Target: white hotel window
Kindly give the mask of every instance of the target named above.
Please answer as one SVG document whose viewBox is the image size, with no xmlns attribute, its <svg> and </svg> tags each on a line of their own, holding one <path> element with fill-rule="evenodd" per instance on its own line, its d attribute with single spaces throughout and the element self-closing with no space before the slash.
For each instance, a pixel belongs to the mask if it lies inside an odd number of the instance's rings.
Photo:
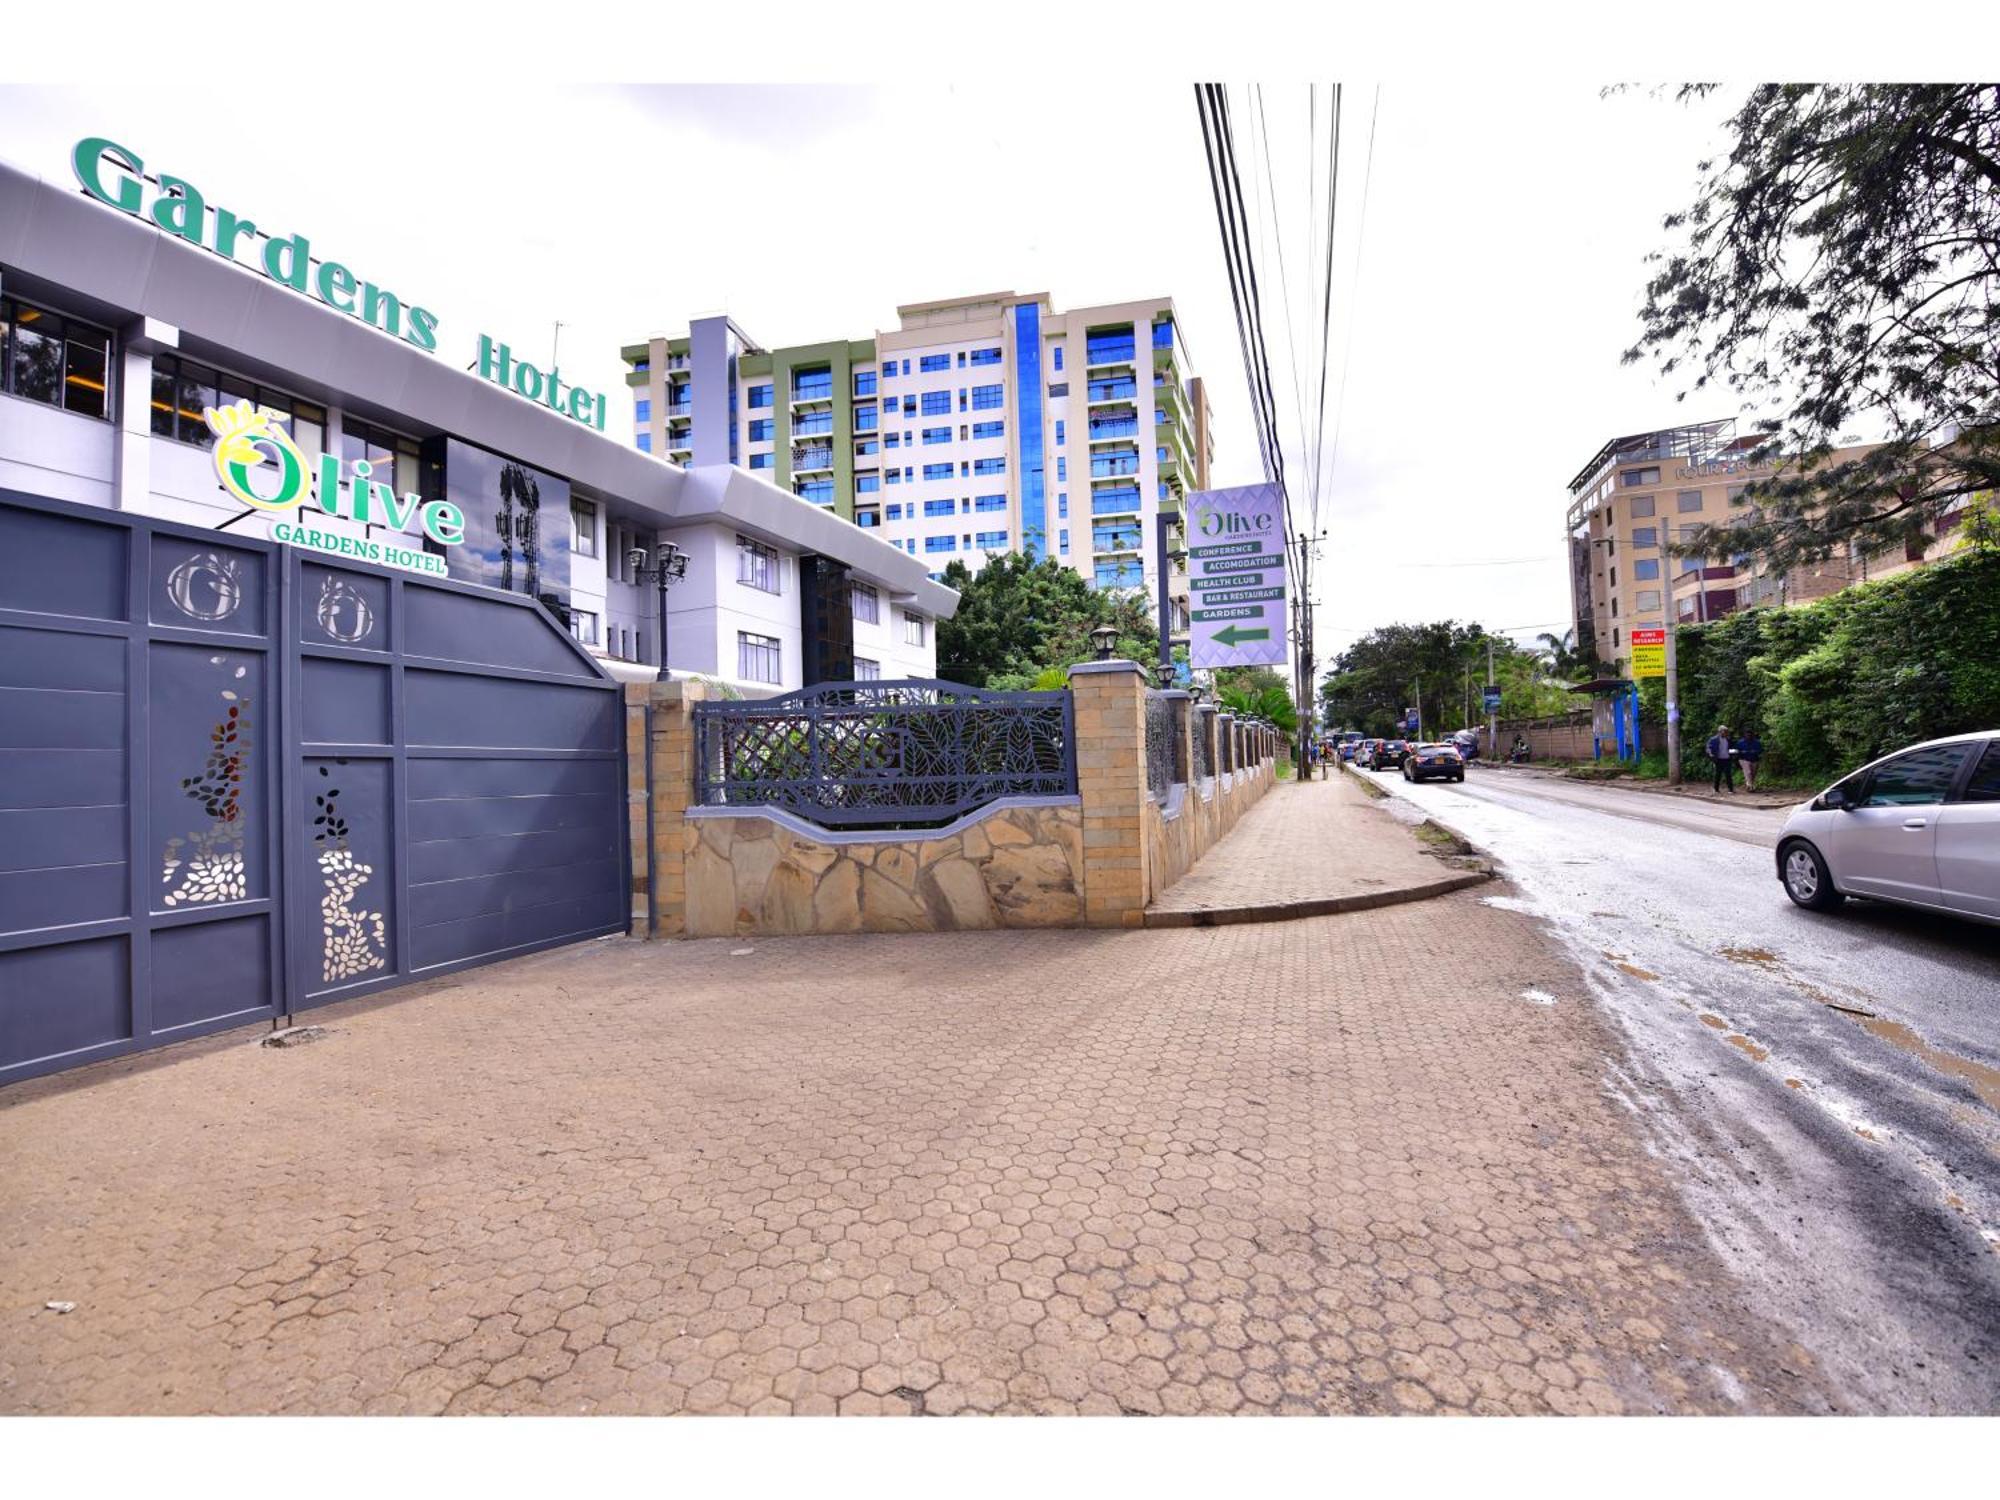
<svg viewBox="0 0 2000 1500">
<path fill-rule="evenodd" d="M 904 637 L 906 644 L 921 646 L 925 644 L 925 619 L 920 615 L 905 613 L 904 618 Z"/>
<path fill-rule="evenodd" d="M 594 503 L 587 500 L 571 499 L 572 530 L 571 549 L 576 556 L 593 557 L 598 556 L 597 537 L 597 509 Z"/>
<path fill-rule="evenodd" d="M 578 641 L 586 645 L 597 645 L 599 638 L 599 616 L 594 612 L 579 610 L 571 610 L 571 629 Z"/>
<path fill-rule="evenodd" d="M 856 656 L 853 660 L 854 672 L 854 681 L 873 681 L 881 679 L 880 662 Z"/>
<path fill-rule="evenodd" d="M 738 675 L 740 680 L 777 685 L 781 683 L 780 658 L 780 641 L 776 638 L 738 631 L 739 650 Z"/>
<path fill-rule="evenodd" d="M 738 534 L 737 541 L 739 560 L 738 582 L 772 594 L 781 593 L 778 559 L 775 549 Z"/>
<path fill-rule="evenodd" d="M 880 609 L 879 592 L 873 586 L 857 583 L 850 586 L 850 595 L 852 616 L 856 621 L 873 624 L 880 622 Z"/>
</svg>

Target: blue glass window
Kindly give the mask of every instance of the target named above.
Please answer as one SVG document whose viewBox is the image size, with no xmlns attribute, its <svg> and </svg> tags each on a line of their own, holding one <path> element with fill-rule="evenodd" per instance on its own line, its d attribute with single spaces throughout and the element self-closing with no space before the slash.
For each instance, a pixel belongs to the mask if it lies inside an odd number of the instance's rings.
<svg viewBox="0 0 2000 1500">
<path fill-rule="evenodd" d="M 1059 344 L 1053 347 L 1053 370 L 1059 372 L 1064 369 L 1064 347 Z"/>
<path fill-rule="evenodd" d="M 1059 531 L 1060 553 L 1065 556 L 1070 552 L 1069 531 L 1065 528 Z"/>
<path fill-rule="evenodd" d="M 641 451 L 651 453 L 650 433 L 640 433 L 636 435 L 636 447 Z"/>
<path fill-rule="evenodd" d="M 974 502 L 975 510 L 982 512 L 1004 511 L 1007 506 L 1007 497 L 1003 494 L 990 494 L 977 496 Z"/>
<path fill-rule="evenodd" d="M 954 534 L 927 536 L 924 540 L 924 551 L 929 554 L 952 552 L 957 550 L 957 539 Z"/>
<path fill-rule="evenodd" d="M 1154 323 L 1152 333 L 1153 349 L 1171 349 L 1173 345 L 1173 323 L 1170 316 L 1162 318 Z"/>
<path fill-rule="evenodd" d="M 986 531 L 975 534 L 974 542 L 977 547 L 991 550 L 1004 549 L 1007 545 L 1008 537 L 1006 531 Z"/>
<path fill-rule="evenodd" d="M 873 403 L 865 406 L 857 406 L 854 411 L 853 429 L 858 432 L 871 432 L 877 430 L 879 417 L 879 410 Z"/>
<path fill-rule="evenodd" d="M 915 395 L 905 395 L 902 402 L 902 413 L 906 416 L 912 416 L 916 414 L 916 403 L 917 399 Z"/>
<path fill-rule="evenodd" d="M 833 394 L 831 368 L 794 371 L 792 383 L 793 400 L 830 400 Z"/>
<path fill-rule="evenodd" d="M 892 450 L 899 449 L 902 444 L 901 434 L 897 431 L 889 431 L 884 440 L 888 448 Z"/>
<path fill-rule="evenodd" d="M 857 457 L 875 455 L 879 453 L 881 445 L 879 441 L 871 438 L 854 443 L 854 452 Z"/>
<path fill-rule="evenodd" d="M 635 422 L 649 422 L 651 417 L 651 404 L 649 398 L 642 398 L 635 401 Z"/>
<path fill-rule="evenodd" d="M 1067 492 L 1059 492 L 1058 499 L 1058 519 L 1067 519 L 1069 512 Z"/>
<path fill-rule="evenodd" d="M 834 499 L 834 482 L 831 478 L 801 481 L 795 491 L 799 496 L 817 504 L 831 504 Z"/>
<path fill-rule="evenodd" d="M 1055 429 L 1056 445 L 1060 447 L 1066 445 L 1066 422 L 1062 419 L 1057 419 L 1055 423 Z"/>
<path fill-rule="evenodd" d="M 1093 549 L 1098 552 L 1119 551 L 1137 551 L 1140 546 L 1140 525 L 1135 521 L 1123 523 L 1094 523 L 1092 533 Z"/>
<path fill-rule="evenodd" d="M 856 524 L 864 528 L 876 528 L 879 524 L 878 516 L 873 510 L 868 511 L 858 511 L 856 515 Z"/>
<path fill-rule="evenodd" d="M 1002 357 L 1002 349 L 996 346 L 987 348 L 976 349 L 971 352 L 970 359 L 971 365 L 976 366 L 997 365 L 1001 363 Z"/>
<path fill-rule="evenodd" d="M 793 424 L 792 432 L 794 437 L 830 434 L 833 430 L 833 414 L 829 412 L 817 412 L 801 415 Z"/>
<path fill-rule="evenodd" d="M 949 462 L 943 462 L 923 465 L 923 478 L 927 480 L 950 479 L 953 475 L 953 465 Z"/>
<path fill-rule="evenodd" d="M 1059 482 L 1066 482 L 1067 476 L 1066 461 L 1066 457 L 1059 456 L 1057 460 L 1057 471 L 1056 476 Z"/>
<path fill-rule="evenodd" d="M 950 427 L 923 428 L 922 435 L 922 440 L 925 445 L 933 445 L 951 442 L 952 434 Z"/>
<path fill-rule="evenodd" d="M 1004 406 L 1004 386 L 997 384 L 971 388 L 972 408 L 976 410 L 998 409 Z"/>
<path fill-rule="evenodd" d="M 875 394 L 878 388 L 877 375 L 871 371 L 855 372 L 853 379 L 853 394 L 857 396 L 866 396 Z"/>
<path fill-rule="evenodd" d="M 901 373 L 905 376 L 910 375 L 910 361 L 906 358 L 901 361 Z"/>
<path fill-rule="evenodd" d="M 1123 486 L 1092 491 L 1092 515 L 1115 514 L 1138 511 L 1140 507 L 1140 494 L 1137 486 Z"/>
<path fill-rule="evenodd" d="M 972 424 L 971 435 L 973 439 L 983 439 L 998 438 L 1004 436 L 1004 422 L 999 420 Z"/>
<path fill-rule="evenodd" d="M 1169 461 L 1169 449 L 1163 445 L 1156 448 L 1156 461 L 1162 463 Z"/>
<path fill-rule="evenodd" d="M 1087 334 L 1087 363 L 1093 365 L 1134 360 L 1136 348 L 1132 325 L 1124 325 L 1118 327 L 1092 331 Z"/>
<path fill-rule="evenodd" d="M 749 455 L 748 467 L 753 471 L 773 469 L 774 465 L 774 455 L 770 453 L 762 453 Z"/>
<path fill-rule="evenodd" d="M 893 485 L 902 482 L 902 475 L 900 469 L 896 468 L 892 468 L 887 471 L 886 478 L 887 483 Z"/>
<path fill-rule="evenodd" d="M 951 362 L 949 353 L 922 356 L 920 360 L 920 371 L 925 372 L 932 372 L 949 369 Z"/>
<path fill-rule="evenodd" d="M 957 353 L 957 363 L 960 368 L 966 367 L 967 361 L 967 353 L 962 350 Z"/>
<path fill-rule="evenodd" d="M 890 503 L 886 508 L 887 520 L 901 520 L 903 507 L 899 503 Z"/>
<path fill-rule="evenodd" d="M 1019 529 L 1025 554 L 1031 562 L 1046 555 L 1046 502 L 1044 472 L 1042 346 L 1038 305 L 1030 302 L 1016 305 L 1014 335 L 1017 354 L 1015 427 L 1021 459 Z M 993 472 L 1004 472 L 1003 460 Z"/>
<path fill-rule="evenodd" d="M 856 476 L 855 485 L 857 494 L 868 494 L 880 492 L 881 484 L 880 474 L 869 473 Z"/>
<path fill-rule="evenodd" d="M 1169 419 L 1169 414 L 1165 408 L 1160 407 L 1156 407 L 1155 414 L 1155 426 L 1166 423 Z"/>
<path fill-rule="evenodd" d="M 748 440 L 752 442 L 765 442 L 772 441 L 774 436 L 774 419 L 765 418 L 763 419 L 754 419 L 747 424 Z"/>
<path fill-rule="evenodd" d="M 1006 471 L 1006 461 L 1004 457 L 993 457 L 975 460 L 972 465 L 972 473 L 976 475 L 992 475 L 1001 474 Z"/>
<path fill-rule="evenodd" d="M 1657 581 L 1660 575 L 1658 559 L 1635 559 L 1632 565 L 1632 576 L 1636 581 Z"/>
<path fill-rule="evenodd" d="M 938 500 L 931 500 L 924 502 L 924 515 L 930 517 L 955 515 L 957 508 L 956 501 L 947 498 Z"/>
<path fill-rule="evenodd" d="M 1098 588 L 1135 588 L 1143 585 L 1143 566 L 1136 560 L 1099 561 L 1095 568 L 1094 580 Z"/>
<path fill-rule="evenodd" d="M 951 409 L 951 393 L 947 390 L 923 392 L 921 400 L 921 410 L 924 415 L 935 415 L 948 413 Z"/>
<path fill-rule="evenodd" d="M 773 407 L 773 386 L 769 383 L 749 387 L 747 406 L 753 409 Z"/>
</svg>

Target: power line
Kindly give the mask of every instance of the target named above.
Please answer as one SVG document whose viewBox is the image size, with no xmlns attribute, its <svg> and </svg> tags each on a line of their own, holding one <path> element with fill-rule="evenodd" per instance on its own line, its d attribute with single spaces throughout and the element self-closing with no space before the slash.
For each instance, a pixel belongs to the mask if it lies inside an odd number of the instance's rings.
<svg viewBox="0 0 2000 1500">
<path fill-rule="evenodd" d="M 1371 114 L 1353 277 L 1351 285 L 1348 324 L 1335 417 L 1333 449 L 1329 469 L 1337 467 L 1338 450 L 1344 415 L 1344 401 L 1358 310 L 1358 285 L 1363 251 L 1369 191 L 1372 181 L 1372 161 L 1379 110 L 1380 87 L 1378 83 L 1375 90 Z"/>
</svg>

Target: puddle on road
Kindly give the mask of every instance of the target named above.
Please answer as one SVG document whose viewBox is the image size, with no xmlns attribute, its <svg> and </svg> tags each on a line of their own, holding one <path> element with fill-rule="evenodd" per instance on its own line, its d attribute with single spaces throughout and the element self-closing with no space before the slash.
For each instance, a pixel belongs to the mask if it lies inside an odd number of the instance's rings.
<svg viewBox="0 0 2000 1500">
<path fill-rule="evenodd" d="M 1919 1058 L 1935 1070 L 1966 1082 L 1983 1102 L 1996 1111 L 2000 1111 L 2000 1070 L 1965 1059 L 1931 1046 L 1909 1027 L 1882 1017 L 1857 1018 L 1857 1024 L 1873 1035 Z"/>
<path fill-rule="evenodd" d="M 1722 956 L 1734 962 L 1775 970 L 1781 967 L 1780 960 L 1770 950 L 1759 948 L 1726 946 L 1718 950 Z"/>
</svg>

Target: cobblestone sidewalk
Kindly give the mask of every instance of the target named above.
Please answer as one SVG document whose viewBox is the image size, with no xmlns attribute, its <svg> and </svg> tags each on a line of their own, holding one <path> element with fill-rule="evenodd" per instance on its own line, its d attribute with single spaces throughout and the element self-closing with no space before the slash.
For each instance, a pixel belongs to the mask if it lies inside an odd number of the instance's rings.
<svg viewBox="0 0 2000 1500">
<path fill-rule="evenodd" d="M 946 934 L 650 945 L 606 940 L 320 1013 L 324 1042 L 274 1051 L 235 1035 L 11 1089 L 0 1106 L 0 1408 L 13 1412 L 1580 1412 L 1812 1409 L 1822 1404 L 1809 1364 L 1742 1306 L 1607 1085 L 1610 1046 L 1576 980 L 1528 921 L 1464 895 L 1376 912 L 1211 930 Z"/>
<path fill-rule="evenodd" d="M 1174 925 L 1206 915 L 1277 916 L 1289 909 L 1317 915 L 1344 909 L 1345 903 L 1387 902 L 1401 896 L 1439 893 L 1453 885 L 1477 882 L 1422 851 L 1410 829 L 1379 808 L 1356 777 L 1332 770 L 1326 779 L 1279 783 L 1148 909 L 1149 924 Z"/>
</svg>

